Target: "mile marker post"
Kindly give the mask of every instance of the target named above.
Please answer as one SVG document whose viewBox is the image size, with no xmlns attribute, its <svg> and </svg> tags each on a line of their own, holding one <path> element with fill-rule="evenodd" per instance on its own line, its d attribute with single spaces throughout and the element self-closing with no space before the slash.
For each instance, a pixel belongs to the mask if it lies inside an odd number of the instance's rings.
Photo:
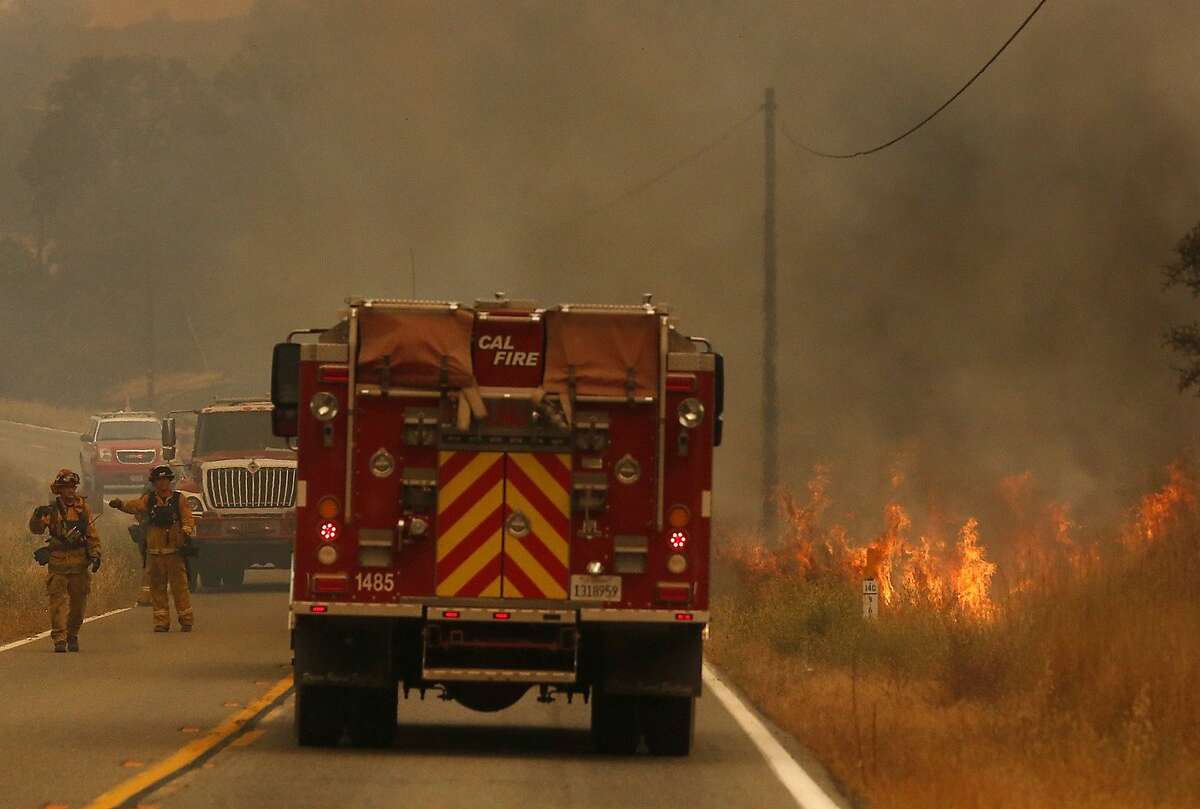
<svg viewBox="0 0 1200 809">
<path fill-rule="evenodd" d="M 863 581 L 862 589 L 863 595 L 863 617 L 866 619 L 876 619 L 878 616 L 878 601 L 879 597 L 878 582 L 873 578 L 868 578 Z"/>
</svg>

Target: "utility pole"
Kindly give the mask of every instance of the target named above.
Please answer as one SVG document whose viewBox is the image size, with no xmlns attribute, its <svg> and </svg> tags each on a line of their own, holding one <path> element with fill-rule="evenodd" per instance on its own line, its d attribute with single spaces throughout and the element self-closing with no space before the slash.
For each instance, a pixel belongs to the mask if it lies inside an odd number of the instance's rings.
<svg viewBox="0 0 1200 809">
<path fill-rule="evenodd" d="M 776 109 L 774 87 L 766 89 L 764 109 L 765 153 L 764 177 L 765 181 L 763 275 L 763 301 L 762 434 L 762 530 L 767 540 L 771 539 L 776 527 L 777 506 L 775 500 L 779 481 L 777 451 L 778 430 L 776 286 L 777 282 L 776 253 L 776 188 L 775 115 Z"/>
</svg>

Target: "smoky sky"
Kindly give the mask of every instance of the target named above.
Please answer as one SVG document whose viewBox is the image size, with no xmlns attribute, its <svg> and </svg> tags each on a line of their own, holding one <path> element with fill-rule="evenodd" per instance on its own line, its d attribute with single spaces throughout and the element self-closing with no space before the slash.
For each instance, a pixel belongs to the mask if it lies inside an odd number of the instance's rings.
<svg viewBox="0 0 1200 809">
<path fill-rule="evenodd" d="M 672 304 L 684 330 L 710 338 L 726 354 L 729 372 L 728 425 L 717 468 L 717 511 L 729 520 L 750 521 L 759 506 L 763 137 L 761 116 L 669 178 L 613 207 L 579 218 L 709 141 L 761 104 L 764 87 L 776 88 L 780 120 L 795 137 L 828 150 L 858 149 L 885 140 L 933 109 L 980 65 L 1030 10 L 1029 0 L 968 4 L 937 2 L 486 2 L 428 3 L 270 1 L 257 4 L 227 62 L 282 88 L 254 110 L 272 160 L 249 194 L 249 213 L 220 245 L 216 274 L 197 288 L 193 322 L 208 358 L 220 357 L 232 378 L 263 390 L 271 343 L 295 328 L 328 324 L 346 295 L 409 296 L 440 298 L 470 301 L 498 290 L 548 303 L 575 301 L 634 302 L 644 291 Z M 854 161 L 821 161 L 778 139 L 780 462 L 785 482 L 799 487 L 815 463 L 829 464 L 841 509 L 875 520 L 891 467 L 902 458 L 911 496 L 964 515 L 993 494 L 1000 477 L 1029 470 L 1049 495 L 1077 502 L 1082 522 L 1124 503 L 1191 445 L 1197 402 L 1178 393 L 1160 331 L 1193 315 L 1191 300 L 1162 291 L 1159 270 L 1179 236 L 1199 219 L 1200 61 L 1194 43 L 1200 9 L 1195 3 L 1054 0 L 973 89 L 921 132 L 879 155 Z"/>
</svg>

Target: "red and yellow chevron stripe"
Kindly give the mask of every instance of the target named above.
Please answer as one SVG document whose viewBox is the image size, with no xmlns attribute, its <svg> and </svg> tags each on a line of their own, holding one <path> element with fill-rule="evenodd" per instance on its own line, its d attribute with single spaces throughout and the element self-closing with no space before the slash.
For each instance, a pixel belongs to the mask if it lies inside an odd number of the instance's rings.
<svg viewBox="0 0 1200 809">
<path fill-rule="evenodd" d="M 510 515 L 518 512 L 523 515 L 528 526 L 528 533 L 519 537 L 506 530 L 503 548 L 503 596 L 513 598 L 566 598 L 569 579 L 570 498 L 570 455 L 542 453 L 510 453 L 507 457 L 505 504 L 506 526 Z"/>
<path fill-rule="evenodd" d="M 436 569 L 436 594 L 440 596 L 501 596 L 502 541 L 504 510 L 504 474 L 505 460 L 503 452 L 439 452 Z"/>
<path fill-rule="evenodd" d="M 566 598 L 569 578 L 570 498 L 570 456 L 565 454 L 458 451 L 439 453 L 436 570 L 438 596 L 530 598 Z M 511 516 L 521 514 L 525 531 L 518 533 L 507 529 Z"/>
</svg>

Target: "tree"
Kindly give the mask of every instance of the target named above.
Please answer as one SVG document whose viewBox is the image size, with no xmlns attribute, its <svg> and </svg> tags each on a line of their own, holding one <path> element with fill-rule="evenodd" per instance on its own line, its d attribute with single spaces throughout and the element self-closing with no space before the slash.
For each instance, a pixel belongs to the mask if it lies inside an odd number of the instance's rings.
<svg viewBox="0 0 1200 809">
<path fill-rule="evenodd" d="M 1171 327 L 1164 333 L 1164 342 L 1187 362 L 1184 366 L 1174 368 L 1179 373 L 1179 390 L 1194 389 L 1200 396 L 1200 322 L 1195 322 Z M 1194 297 L 1200 297 L 1200 224 L 1198 224 L 1179 240 L 1175 249 L 1177 259 L 1163 268 L 1166 287 L 1185 286 Z"/>
</svg>

